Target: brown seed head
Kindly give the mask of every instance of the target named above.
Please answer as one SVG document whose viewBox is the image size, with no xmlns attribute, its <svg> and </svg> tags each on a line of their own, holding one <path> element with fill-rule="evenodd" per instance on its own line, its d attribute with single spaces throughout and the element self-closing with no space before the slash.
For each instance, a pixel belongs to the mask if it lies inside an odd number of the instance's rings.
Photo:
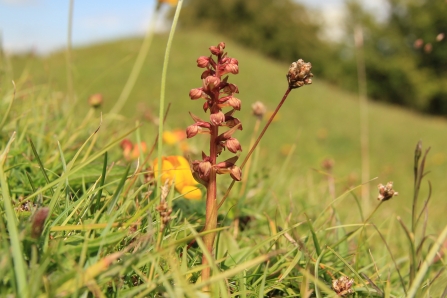
<svg viewBox="0 0 447 298">
<path fill-rule="evenodd" d="M 260 101 L 256 101 L 256 102 L 252 104 L 252 109 L 253 115 L 254 115 L 260 119 L 262 119 L 265 113 L 266 113 L 266 109 L 265 105 L 261 102 Z"/>
<path fill-rule="evenodd" d="M 342 276 L 338 279 L 336 279 L 332 281 L 332 287 L 335 292 L 340 296 L 343 296 L 348 294 L 353 293 L 353 290 L 351 288 L 354 283 L 354 280 L 349 278 L 345 276 Z"/>
<path fill-rule="evenodd" d="M 311 71 L 312 66 L 310 62 L 305 62 L 301 59 L 300 59 L 296 62 L 294 62 L 290 65 L 289 70 L 287 76 L 289 87 L 291 89 L 293 89 L 301 87 L 301 86 L 311 84 L 313 75 Z"/>
<path fill-rule="evenodd" d="M 397 192 L 392 189 L 393 185 L 393 184 L 392 180 L 385 185 L 385 186 L 381 184 L 378 185 L 379 193 L 378 197 L 377 199 L 381 201 L 386 201 L 390 199 L 394 196 L 398 196 L 398 192 Z"/>
</svg>

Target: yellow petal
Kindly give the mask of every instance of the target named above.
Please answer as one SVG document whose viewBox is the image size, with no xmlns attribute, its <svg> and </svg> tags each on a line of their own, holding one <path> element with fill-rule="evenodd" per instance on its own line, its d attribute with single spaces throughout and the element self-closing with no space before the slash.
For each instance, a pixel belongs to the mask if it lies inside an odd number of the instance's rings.
<svg viewBox="0 0 447 298">
<path fill-rule="evenodd" d="M 201 190 L 198 187 L 194 186 L 185 186 L 179 191 L 184 197 L 184 198 L 192 200 L 200 200 L 202 196 Z"/>
<path fill-rule="evenodd" d="M 162 137 L 163 135 L 163 140 L 166 144 L 173 145 L 177 143 L 178 142 L 178 138 L 177 137 L 173 132 L 169 131 L 164 131 Z"/>
<path fill-rule="evenodd" d="M 162 174 L 161 179 L 163 184 L 168 179 L 169 179 L 171 184 L 175 179 L 174 174 L 175 173 L 175 169 L 174 165 L 170 162 L 168 158 L 163 157 L 162 160 Z M 157 180 L 158 174 L 159 176 L 158 165 L 158 161 L 156 158 L 153 162 L 154 176 Z"/>
</svg>

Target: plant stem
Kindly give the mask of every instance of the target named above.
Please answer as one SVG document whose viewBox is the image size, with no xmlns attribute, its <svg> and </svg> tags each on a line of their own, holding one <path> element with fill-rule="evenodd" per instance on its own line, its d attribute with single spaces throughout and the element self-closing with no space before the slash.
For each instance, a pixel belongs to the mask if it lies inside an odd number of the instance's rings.
<svg viewBox="0 0 447 298">
<path fill-rule="evenodd" d="M 207 186 L 206 211 L 206 217 L 204 231 L 206 232 L 217 228 L 217 203 L 216 196 L 217 192 L 216 185 L 216 173 L 215 168 L 211 167 L 208 185 Z M 216 163 L 217 151 L 216 140 L 218 133 L 218 126 L 212 125 L 210 131 L 210 161 L 213 167 Z M 212 233 L 206 234 L 203 238 L 207 251 L 212 255 L 214 240 L 215 240 L 216 232 Z M 208 260 L 204 254 L 202 258 L 202 265 L 206 266 L 202 271 L 202 282 L 206 281 L 210 278 L 211 274 L 211 268 L 205 265 L 210 264 L 210 260 Z M 209 292 L 209 286 L 204 287 L 204 291 Z"/>
<path fill-rule="evenodd" d="M 160 169 L 160 175 L 156 176 L 157 181 L 157 185 L 161 186 L 162 158 L 163 141 L 162 138 L 163 134 L 164 114 L 164 107 L 166 86 L 167 72 L 168 65 L 171 48 L 174 35 L 176 28 L 182 5 L 183 0 L 179 0 L 176 9 L 168 39 L 166 47 L 164 60 L 161 81 L 161 88 L 159 104 L 159 119 L 158 142 L 158 156 L 157 154 L 158 162 L 158 169 Z M 159 188 L 155 188 L 157 197 L 160 193 Z"/>
<path fill-rule="evenodd" d="M 249 159 L 259 143 L 268 128 L 276 115 L 283 104 L 287 98 L 289 94 L 292 89 L 288 88 L 283 97 L 273 113 L 264 127 L 253 146 L 250 149 L 247 155 L 239 168 L 243 169 L 243 168 Z M 234 180 L 233 180 L 223 197 L 218 206 L 217 209 L 219 209 L 225 201 L 231 191 L 232 188 L 235 182 Z"/>
</svg>

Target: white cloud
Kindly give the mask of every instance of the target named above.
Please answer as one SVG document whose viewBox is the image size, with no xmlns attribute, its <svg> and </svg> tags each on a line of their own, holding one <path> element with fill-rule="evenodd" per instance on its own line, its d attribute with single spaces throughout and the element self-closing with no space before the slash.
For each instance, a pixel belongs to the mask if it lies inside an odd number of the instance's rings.
<svg viewBox="0 0 447 298">
<path fill-rule="evenodd" d="M 117 15 L 111 14 L 107 15 L 102 15 L 83 17 L 83 18 L 79 20 L 79 25 L 86 29 L 94 29 L 101 28 L 114 29 L 120 27 L 124 22 L 124 20 Z"/>
<path fill-rule="evenodd" d="M 38 4 L 39 0 L 0 0 L 0 4 L 13 5 L 27 5 Z"/>
</svg>

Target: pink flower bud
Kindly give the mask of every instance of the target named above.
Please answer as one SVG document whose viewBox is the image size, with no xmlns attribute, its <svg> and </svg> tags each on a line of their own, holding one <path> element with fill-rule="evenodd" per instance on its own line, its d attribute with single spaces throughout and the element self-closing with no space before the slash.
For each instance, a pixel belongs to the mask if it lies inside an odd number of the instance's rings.
<svg viewBox="0 0 447 298">
<path fill-rule="evenodd" d="M 225 43 L 224 42 L 220 42 L 218 45 L 219 48 L 221 49 L 225 49 Z"/>
<path fill-rule="evenodd" d="M 230 106 L 234 108 L 234 109 L 239 111 L 241 108 L 241 102 L 238 98 L 234 97 L 231 97 L 227 102 Z"/>
<path fill-rule="evenodd" d="M 227 64 L 225 67 L 225 73 L 227 73 L 238 74 L 239 72 L 238 65 L 234 64 Z"/>
<path fill-rule="evenodd" d="M 232 138 L 227 139 L 225 143 L 226 148 L 230 151 L 230 152 L 235 153 L 238 151 L 242 151 L 242 150 L 241 146 L 239 142 L 236 138 Z"/>
<path fill-rule="evenodd" d="M 189 126 L 188 126 L 186 130 L 186 132 L 187 138 L 191 138 L 198 134 L 199 130 L 199 128 L 197 124 L 193 124 Z"/>
<path fill-rule="evenodd" d="M 238 65 L 238 60 L 234 58 L 230 58 L 230 59 L 229 63 L 233 64 Z"/>
<path fill-rule="evenodd" d="M 222 54 L 223 52 L 220 48 L 215 46 L 211 46 L 209 49 L 212 54 L 217 56 Z"/>
<path fill-rule="evenodd" d="M 222 124 L 225 120 L 225 115 L 220 111 L 216 112 L 218 113 L 212 113 L 210 116 L 210 120 L 213 125 L 218 126 Z"/>
<path fill-rule="evenodd" d="M 200 56 L 197 60 L 197 66 L 200 68 L 205 68 L 209 66 L 210 64 L 210 58 L 205 56 Z"/>
<path fill-rule="evenodd" d="M 207 90 L 211 90 L 215 88 L 220 83 L 220 79 L 214 76 L 209 76 L 205 78 L 204 84 Z"/>
<path fill-rule="evenodd" d="M 202 88 L 194 88 L 196 89 L 191 89 L 189 93 L 189 97 L 193 100 L 198 99 L 202 97 Z"/>
</svg>

